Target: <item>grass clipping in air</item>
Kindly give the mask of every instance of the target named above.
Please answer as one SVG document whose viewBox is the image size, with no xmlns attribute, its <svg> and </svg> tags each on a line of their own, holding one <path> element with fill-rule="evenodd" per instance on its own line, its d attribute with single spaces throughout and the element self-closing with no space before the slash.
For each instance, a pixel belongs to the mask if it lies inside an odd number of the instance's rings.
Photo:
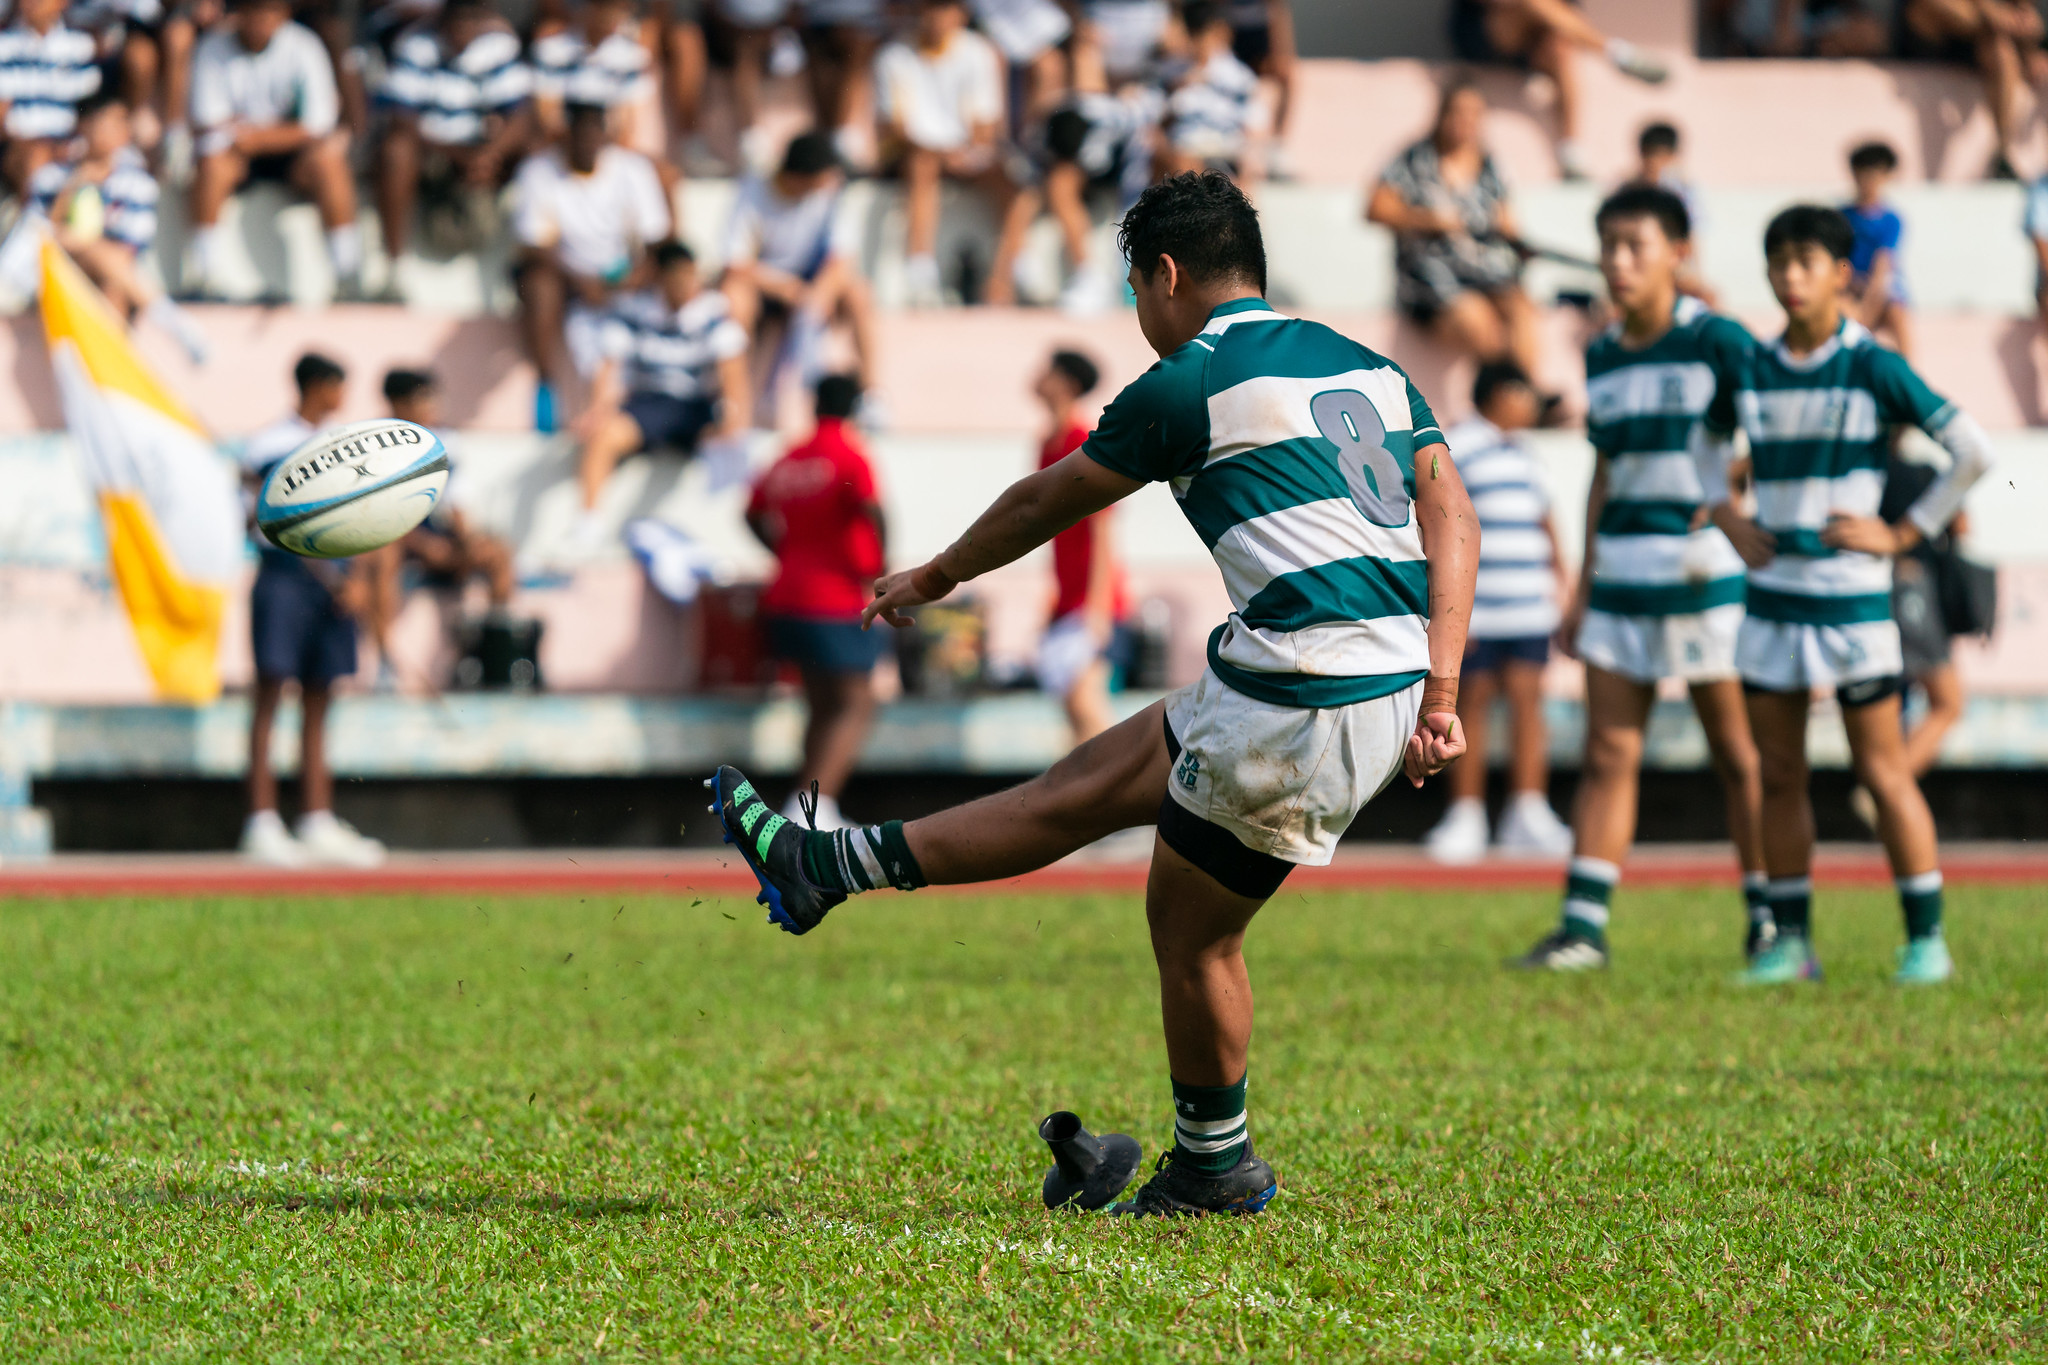
<svg viewBox="0 0 2048 1365">
<path fill-rule="evenodd" d="M 1141 1225 L 1042 1211 L 1036 1119 L 1058 1106 L 1142 1138 L 1149 1160 L 1168 1136 L 1168 1097 L 1145 926 L 1135 897 L 880 896 L 844 908 L 802 942 L 773 931 L 737 898 L 10 903 L 0 916 L 0 1109 L 6 1120 L 0 1235 L 0 1358 L 493 1360 L 537 1357 L 882 1360 L 2038 1358 L 2047 1352 L 2043 891 L 1954 889 L 1955 987 L 1901 994 L 1886 979 L 1899 928 L 1889 893 L 1823 889 L 1816 907 L 1826 986 L 1749 994 L 1728 986 L 1743 915 L 1734 891 L 1621 890 L 1611 974 L 1575 979 L 1509 977 L 1497 967 L 1554 913 L 1545 893 L 1280 894 L 1249 936 L 1259 1015 L 1250 1094 L 1254 1137 L 1286 1183 L 1263 1220 Z"/>
</svg>

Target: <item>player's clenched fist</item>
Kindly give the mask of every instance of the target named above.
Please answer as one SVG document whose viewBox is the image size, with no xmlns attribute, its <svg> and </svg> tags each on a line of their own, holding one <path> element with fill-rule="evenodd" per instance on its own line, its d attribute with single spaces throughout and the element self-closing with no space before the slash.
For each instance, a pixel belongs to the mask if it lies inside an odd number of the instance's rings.
<svg viewBox="0 0 2048 1365">
<path fill-rule="evenodd" d="M 1458 679 L 1432 676 L 1426 680 L 1415 730 L 1409 739 L 1404 757 L 1404 771 L 1413 786 L 1420 787 L 1426 777 L 1437 773 L 1466 751 L 1466 738 L 1456 714 Z"/>
</svg>

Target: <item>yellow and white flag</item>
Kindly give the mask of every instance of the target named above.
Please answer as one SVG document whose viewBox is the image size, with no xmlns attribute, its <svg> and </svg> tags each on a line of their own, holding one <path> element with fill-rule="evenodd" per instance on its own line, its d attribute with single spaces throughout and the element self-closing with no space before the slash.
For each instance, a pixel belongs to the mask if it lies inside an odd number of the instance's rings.
<svg viewBox="0 0 2048 1365">
<path fill-rule="evenodd" d="M 214 700 L 220 691 L 219 642 L 226 595 L 241 565 L 245 535 L 238 490 L 200 424 L 136 353 L 118 316 L 90 280 L 54 243 L 45 240 L 41 250 L 43 319 L 67 424 L 103 513 L 111 570 L 160 699 L 199 705 Z"/>
</svg>

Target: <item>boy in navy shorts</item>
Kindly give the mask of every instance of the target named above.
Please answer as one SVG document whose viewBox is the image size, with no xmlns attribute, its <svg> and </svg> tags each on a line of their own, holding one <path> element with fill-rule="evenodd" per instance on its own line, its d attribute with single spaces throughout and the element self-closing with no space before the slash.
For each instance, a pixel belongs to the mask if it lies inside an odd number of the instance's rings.
<svg viewBox="0 0 2048 1365">
<path fill-rule="evenodd" d="M 1559 618 L 1564 579 L 1554 526 L 1534 454 L 1521 434 L 1541 416 L 1541 401 L 1527 375 L 1511 361 L 1482 365 L 1474 385 L 1475 415 L 1446 434 L 1460 465 L 1482 532 L 1472 620 L 1463 663 L 1460 721 L 1466 731 L 1470 757 L 1446 771 L 1450 802 L 1443 820 L 1426 835 L 1426 848 L 1439 862 L 1474 862 L 1484 854 L 1490 837 L 1485 803 L 1487 730 L 1494 697 L 1506 700 L 1512 732 L 1508 800 L 1496 835 L 1502 851 L 1563 857 L 1571 851 L 1571 832 L 1547 803 L 1547 739 L 1542 712 L 1542 678 Z"/>
<path fill-rule="evenodd" d="M 332 777 L 325 755 L 325 725 L 334 681 L 357 671 L 355 614 L 367 609 L 374 596 L 373 576 L 382 565 L 368 557 L 343 564 L 302 558 L 260 540 L 260 566 L 251 594 L 251 623 L 256 685 L 252 706 L 248 789 L 250 810 L 241 841 L 242 852 L 253 861 L 272 866 L 296 867 L 314 863 L 367 867 L 383 862 L 384 845 L 359 833 L 332 813 Z M 347 377 L 337 362 L 309 352 L 293 368 L 300 399 L 294 412 L 251 437 L 243 449 L 244 476 L 257 488 L 273 468 L 332 423 L 343 402 Z M 301 697 L 301 813 L 294 831 L 286 828 L 278 812 L 277 784 L 270 765 L 271 732 L 278 707 L 287 683 L 297 682 Z"/>
<path fill-rule="evenodd" d="M 809 707 L 802 768 L 787 807 L 793 819 L 800 814 L 799 801 L 816 783 L 816 827 L 844 828 L 837 801 L 868 733 L 875 707 L 871 676 L 887 636 L 862 628 L 861 614 L 884 567 L 884 520 L 871 463 L 850 420 L 860 400 L 860 384 L 849 375 L 824 377 L 816 388 L 816 431 L 769 468 L 757 482 L 745 517 L 752 532 L 779 558 L 778 574 L 762 601 L 770 653 L 798 667 Z"/>
</svg>

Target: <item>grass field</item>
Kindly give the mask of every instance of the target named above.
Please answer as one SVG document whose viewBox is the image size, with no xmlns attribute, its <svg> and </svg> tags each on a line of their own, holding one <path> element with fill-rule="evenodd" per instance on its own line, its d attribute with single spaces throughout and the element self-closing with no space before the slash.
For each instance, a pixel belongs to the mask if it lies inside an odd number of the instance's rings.
<svg viewBox="0 0 2048 1365">
<path fill-rule="evenodd" d="M 1545 893 L 1281 894 L 1254 929 L 1253 1133 L 1286 1185 L 1262 1220 L 1133 1225 L 1039 1208 L 1037 1118 L 1060 1106 L 1158 1148 L 1170 1124 L 1143 917 L 1135 897 L 874 897 L 799 942 L 732 897 L 0 903 L 1 1359 L 1239 1359 L 2048 1359 L 2048 889 L 1955 889 L 1950 931 L 1963 976 L 1952 989 L 1901 995 L 1885 979 L 1899 927 L 1889 894 L 1824 890 L 1816 910 L 1825 986 L 1745 995 L 1726 984 L 1739 927 L 1732 891 L 1623 890 L 1614 972 L 1596 979 L 1519 979 L 1497 969 L 1552 913 Z"/>
</svg>

